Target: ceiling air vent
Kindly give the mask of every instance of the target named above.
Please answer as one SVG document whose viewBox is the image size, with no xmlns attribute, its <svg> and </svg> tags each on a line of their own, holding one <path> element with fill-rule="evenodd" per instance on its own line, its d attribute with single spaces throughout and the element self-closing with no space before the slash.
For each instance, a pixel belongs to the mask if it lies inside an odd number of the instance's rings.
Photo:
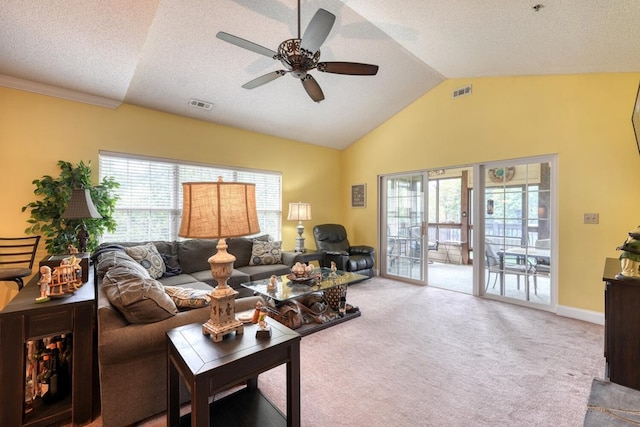
<svg viewBox="0 0 640 427">
<path fill-rule="evenodd" d="M 189 102 L 189 105 L 195 108 L 206 110 L 208 111 L 212 109 L 212 103 L 195 99 L 191 99 Z"/>
<path fill-rule="evenodd" d="M 462 96 L 469 95 L 472 93 L 472 85 L 468 85 L 461 88 L 457 89 L 452 92 L 452 98 L 457 98 Z"/>
</svg>

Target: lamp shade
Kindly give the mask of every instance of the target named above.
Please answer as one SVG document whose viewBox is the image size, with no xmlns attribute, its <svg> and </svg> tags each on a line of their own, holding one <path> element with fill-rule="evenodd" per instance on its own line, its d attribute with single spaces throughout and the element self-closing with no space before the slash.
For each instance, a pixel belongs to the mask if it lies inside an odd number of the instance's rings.
<svg viewBox="0 0 640 427">
<path fill-rule="evenodd" d="M 189 182 L 183 183 L 183 210 L 179 236 L 190 238 L 223 238 L 244 236 L 254 234 L 260 231 L 257 215 L 255 197 L 255 184 L 230 182 L 220 182 Z"/>
<path fill-rule="evenodd" d="M 311 214 L 311 205 L 308 203 L 289 203 L 288 220 L 307 221 L 312 219 Z"/>
<path fill-rule="evenodd" d="M 90 191 L 87 189 L 74 189 L 72 192 L 71 198 L 61 218 L 66 219 L 100 218 L 103 218 L 98 212 L 91 198 Z"/>
</svg>

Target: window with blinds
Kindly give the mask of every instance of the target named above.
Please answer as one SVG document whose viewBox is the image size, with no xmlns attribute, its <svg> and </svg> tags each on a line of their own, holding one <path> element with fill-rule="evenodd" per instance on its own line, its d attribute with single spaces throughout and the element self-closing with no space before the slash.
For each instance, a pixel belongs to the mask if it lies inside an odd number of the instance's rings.
<svg viewBox="0 0 640 427">
<path fill-rule="evenodd" d="M 110 176 L 121 185 L 115 192 L 119 197 L 114 214 L 117 225 L 115 232 L 106 232 L 102 237 L 102 242 L 138 242 L 158 240 L 172 241 L 179 240 L 178 234 L 182 209 L 182 182 L 205 181 L 217 181 L 219 176 L 226 182 L 247 182 L 256 184 L 256 202 L 261 234 L 269 234 L 272 239 L 281 241 L 281 177 L 280 173 L 189 163 L 108 152 L 99 152 L 99 170 L 100 180 L 106 176 Z"/>
</svg>

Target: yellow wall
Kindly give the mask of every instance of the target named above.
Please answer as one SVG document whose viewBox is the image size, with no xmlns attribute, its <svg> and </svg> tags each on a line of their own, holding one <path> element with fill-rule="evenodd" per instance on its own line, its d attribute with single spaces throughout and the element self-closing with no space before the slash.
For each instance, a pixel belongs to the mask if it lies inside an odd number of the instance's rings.
<svg viewBox="0 0 640 427">
<path fill-rule="evenodd" d="M 605 257 L 618 257 L 615 247 L 624 241 L 627 232 L 640 224 L 639 207 L 640 159 L 631 121 L 640 73 L 533 77 L 465 79 L 446 81 L 344 151 L 344 181 L 343 190 L 344 222 L 350 225 L 355 241 L 376 245 L 377 209 L 377 175 L 382 174 L 452 166 L 557 153 L 559 176 L 559 285 L 558 304 L 595 311 L 603 311 L 603 285 L 601 280 Z M 369 203 L 366 209 L 351 209 L 349 203 L 349 186 L 358 183 L 367 183 Z M 450 92 L 467 84 L 473 84 L 473 95 L 452 99 Z M 600 214 L 600 225 L 583 225 L 583 213 L 596 212 Z"/>
<path fill-rule="evenodd" d="M 35 199 L 32 181 L 48 174 L 57 177 L 60 171 L 56 164 L 58 160 L 91 162 L 96 184 L 98 169 L 98 150 L 105 150 L 223 165 L 278 171 L 282 172 L 283 194 L 283 240 L 285 248 L 294 249 L 297 222 L 286 220 L 289 202 L 307 201 L 312 204 L 313 221 L 305 222 L 306 247 L 315 247 L 311 231 L 314 224 L 328 222 L 339 222 L 342 211 L 341 198 L 336 192 L 342 183 L 340 151 L 240 130 L 127 105 L 113 110 L 0 87 L 0 157 L 2 165 L 0 169 L 0 199 L 2 203 L 0 227 L 0 236 L 21 236 L 27 226 L 28 212 L 22 213 L 21 208 Z M 15 286 L 0 282 L 0 307 L 4 306 L 15 294 Z M 39 258 L 46 254 L 42 242 Z"/>
<path fill-rule="evenodd" d="M 639 224 L 636 183 L 640 183 L 640 163 L 630 119 L 640 73 L 447 80 L 343 152 L 161 113 L 128 105 L 112 110 L 0 87 L 0 157 L 2 161 L 0 195 L 3 204 L 0 235 L 22 235 L 29 215 L 20 208 L 34 199 L 32 180 L 47 174 L 58 175 L 57 160 L 91 161 L 96 174 L 99 149 L 225 165 L 283 171 L 283 210 L 285 215 L 289 202 L 302 201 L 312 203 L 314 220 L 304 224 L 308 247 L 313 247 L 312 225 L 331 221 L 344 223 L 353 242 L 377 246 L 377 178 L 380 174 L 465 165 L 473 163 L 558 153 L 559 164 L 559 305 L 603 312 L 601 275 L 605 257 L 617 257 L 616 246 L 623 242 L 627 232 Z M 350 209 L 350 185 L 367 183 L 367 208 Z M 295 245 L 295 223 L 283 220 L 284 247 Z M 473 83 L 473 95 L 452 100 L 451 90 Z M 583 225 L 584 212 L 600 213 L 600 225 Z M 0 308 L 12 296 L 0 288 Z M 314 159 L 302 162 L 292 159 Z"/>
</svg>

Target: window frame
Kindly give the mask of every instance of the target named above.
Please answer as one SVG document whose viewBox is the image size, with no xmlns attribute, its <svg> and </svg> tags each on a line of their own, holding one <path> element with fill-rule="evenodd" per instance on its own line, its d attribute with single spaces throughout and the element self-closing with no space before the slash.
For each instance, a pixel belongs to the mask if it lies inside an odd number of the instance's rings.
<svg viewBox="0 0 640 427">
<path fill-rule="evenodd" d="M 183 239 L 178 236 L 182 210 L 182 182 L 205 181 L 215 181 L 219 175 L 227 182 L 248 182 L 256 184 L 256 202 L 261 231 L 259 235 L 268 234 L 272 240 L 281 240 L 282 230 L 282 172 L 236 167 L 107 151 L 100 150 L 99 155 L 99 177 L 112 176 L 121 185 L 114 193 L 119 196 L 114 213 L 118 225 L 114 232 L 107 232 L 100 238 L 101 242 L 175 241 Z M 142 186 L 137 185 L 141 176 L 146 176 L 148 183 Z M 164 188 L 163 193 L 155 193 L 153 183 Z M 156 205 L 164 202 L 168 204 L 161 206 Z"/>
</svg>

